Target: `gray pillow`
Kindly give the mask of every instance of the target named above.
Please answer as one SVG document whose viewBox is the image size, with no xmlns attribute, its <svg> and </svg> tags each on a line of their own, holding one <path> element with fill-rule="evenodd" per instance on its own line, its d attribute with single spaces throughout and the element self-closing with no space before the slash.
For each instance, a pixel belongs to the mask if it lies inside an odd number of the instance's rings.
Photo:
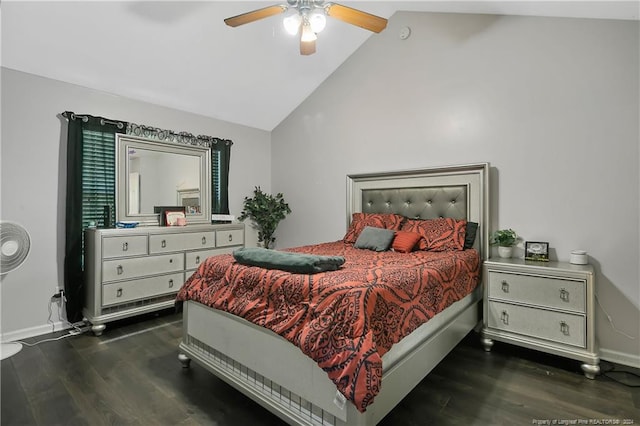
<svg viewBox="0 0 640 426">
<path fill-rule="evenodd" d="M 379 252 L 388 250 L 394 238 L 395 231 L 376 227 L 366 226 L 359 235 L 354 245 L 355 248 L 374 250 Z"/>
</svg>

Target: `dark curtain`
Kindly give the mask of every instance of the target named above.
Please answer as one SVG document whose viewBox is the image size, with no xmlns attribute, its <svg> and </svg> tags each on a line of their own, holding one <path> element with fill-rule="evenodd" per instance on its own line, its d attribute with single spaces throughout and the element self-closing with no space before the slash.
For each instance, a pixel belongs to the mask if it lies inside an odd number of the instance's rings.
<svg viewBox="0 0 640 426">
<path fill-rule="evenodd" d="M 213 143 L 211 144 L 212 166 L 216 156 L 219 156 L 220 171 L 219 184 L 220 198 L 212 195 L 212 213 L 217 214 L 229 214 L 228 187 L 229 180 L 230 160 L 232 141 L 222 139 L 218 139 Z M 212 192 L 215 192 L 215 178 L 212 173 Z"/>
<path fill-rule="evenodd" d="M 67 320 L 72 323 L 83 320 L 82 309 L 84 301 L 83 252 L 83 184 L 82 180 L 83 168 L 83 150 L 84 130 L 91 130 L 113 134 L 125 131 L 126 123 L 103 118 L 65 112 L 61 115 L 68 120 L 67 143 L 67 174 L 66 197 L 66 214 L 65 218 L 66 230 L 65 245 L 64 278 L 65 295 L 67 300 L 66 305 Z"/>
</svg>

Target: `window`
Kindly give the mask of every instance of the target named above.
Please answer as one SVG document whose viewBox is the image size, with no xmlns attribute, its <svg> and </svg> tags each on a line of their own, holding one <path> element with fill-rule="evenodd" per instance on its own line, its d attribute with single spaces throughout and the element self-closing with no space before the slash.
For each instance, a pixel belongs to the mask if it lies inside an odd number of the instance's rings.
<svg viewBox="0 0 640 426">
<path fill-rule="evenodd" d="M 221 213 L 222 196 L 221 185 L 221 156 L 219 151 L 212 149 L 211 152 L 211 178 L 212 182 L 211 191 L 212 214 L 216 214 Z"/>
<path fill-rule="evenodd" d="M 82 150 L 83 154 L 82 169 L 82 229 L 86 229 L 91 221 L 99 227 L 115 224 L 115 134 L 111 132 L 105 132 L 83 129 L 83 145 Z M 109 213 L 108 223 L 105 223 L 106 213 L 107 208 Z"/>
</svg>

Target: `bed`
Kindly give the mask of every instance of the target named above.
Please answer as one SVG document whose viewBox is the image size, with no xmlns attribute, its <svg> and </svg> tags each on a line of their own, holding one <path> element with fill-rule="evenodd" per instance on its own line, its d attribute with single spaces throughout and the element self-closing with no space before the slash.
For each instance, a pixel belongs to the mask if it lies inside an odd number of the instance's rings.
<svg viewBox="0 0 640 426">
<path fill-rule="evenodd" d="M 180 291 L 179 297 L 183 302 L 183 334 L 179 357 L 185 368 L 193 360 L 290 424 L 307 425 L 372 425 L 377 423 L 437 365 L 481 319 L 480 262 L 488 256 L 489 164 L 480 164 L 347 176 L 347 238 L 357 215 L 384 216 L 425 219 L 450 218 L 454 223 L 474 222 L 479 225 L 472 248 L 454 252 L 421 253 L 376 252 L 354 248 L 352 241 L 339 241 L 292 249 L 293 253 L 318 253 L 347 259 L 341 270 L 304 275 L 240 265 L 228 254 L 208 259 Z M 313 299 L 300 294 L 300 306 L 281 303 L 279 313 L 264 316 L 261 300 L 272 304 L 275 297 L 263 295 L 253 299 L 245 293 L 255 291 L 258 282 L 266 282 L 267 276 L 274 283 L 295 283 L 269 289 L 268 294 L 279 292 L 305 293 L 299 289 L 312 288 Z M 379 306 L 390 293 L 397 303 L 388 305 L 404 312 L 402 326 L 385 324 L 385 319 L 393 319 L 392 309 L 376 314 Z M 435 302 L 441 309 L 409 300 L 407 293 L 422 294 L 422 302 L 433 298 L 427 290 L 440 289 L 445 282 L 452 286 L 443 290 Z M 331 322 L 337 316 L 349 322 L 343 331 L 340 324 Z M 334 307 L 345 301 L 351 308 L 340 311 Z M 304 315 L 314 319 L 311 325 L 301 325 Z M 323 312 L 349 312 L 344 315 L 323 316 Z M 399 276 L 399 281 L 390 286 L 391 276 Z M 433 270 L 437 266 L 448 265 L 449 269 Z M 358 313 L 373 311 L 373 318 Z M 339 297 L 325 297 L 325 293 L 337 293 Z M 337 284 L 339 274 L 348 276 Z M 237 277 L 237 286 L 232 289 L 233 277 Z M 360 336 L 354 329 L 368 331 Z M 433 281 L 439 274 L 447 277 Z M 364 258 L 357 253 L 370 252 Z"/>
</svg>

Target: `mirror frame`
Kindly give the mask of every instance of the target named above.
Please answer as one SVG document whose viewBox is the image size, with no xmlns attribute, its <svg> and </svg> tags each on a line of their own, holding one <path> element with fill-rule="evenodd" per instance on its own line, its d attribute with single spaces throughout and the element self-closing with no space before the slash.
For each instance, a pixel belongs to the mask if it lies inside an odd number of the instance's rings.
<svg viewBox="0 0 640 426">
<path fill-rule="evenodd" d="M 129 182 L 128 177 L 130 172 L 127 152 L 131 149 L 148 150 L 185 155 L 192 155 L 198 157 L 201 171 L 200 178 L 201 209 L 200 213 L 187 215 L 187 224 L 211 224 L 211 148 L 203 146 L 162 142 L 123 134 L 116 134 L 116 221 L 134 221 L 143 226 L 156 226 L 160 224 L 158 213 L 148 214 L 149 213 L 129 214 Z"/>
</svg>

